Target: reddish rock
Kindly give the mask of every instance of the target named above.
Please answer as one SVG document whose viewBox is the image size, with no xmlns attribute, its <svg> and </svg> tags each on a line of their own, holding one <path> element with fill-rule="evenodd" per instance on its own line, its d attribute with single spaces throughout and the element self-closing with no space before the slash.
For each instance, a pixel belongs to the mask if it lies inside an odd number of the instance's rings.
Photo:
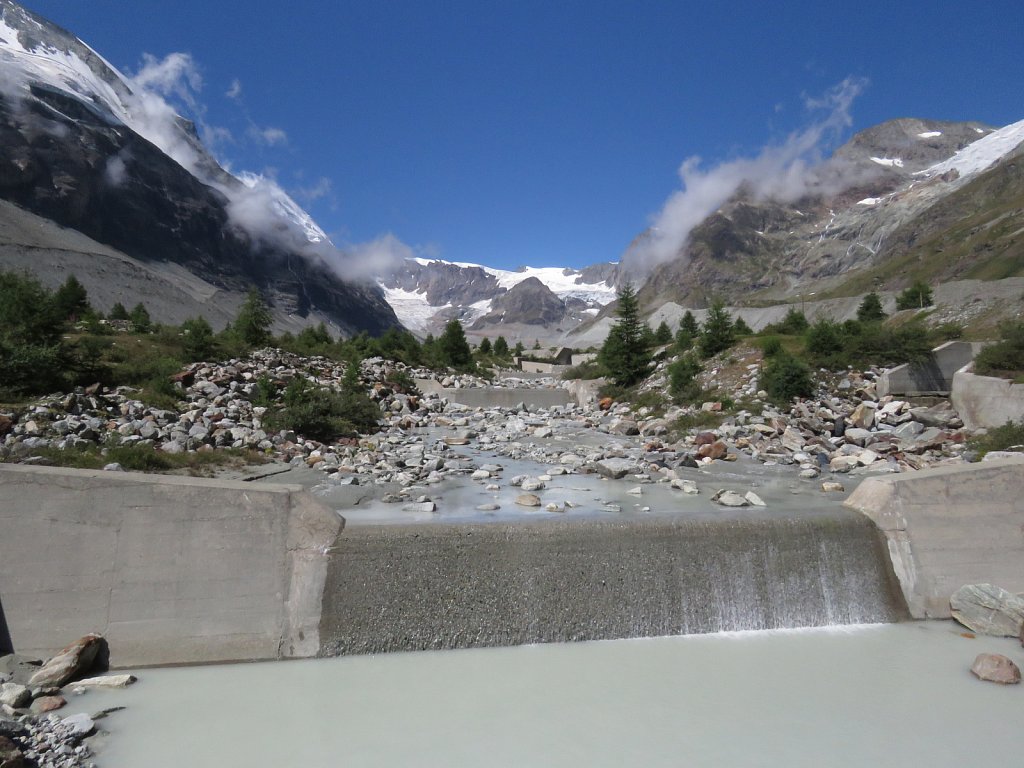
<svg viewBox="0 0 1024 768">
<path fill-rule="evenodd" d="M 66 705 L 66 701 L 63 696 L 57 695 L 52 696 L 43 696 L 36 698 L 32 703 L 31 708 L 32 714 L 41 714 L 59 709 Z"/>
<path fill-rule="evenodd" d="M 184 370 L 169 377 L 172 382 L 179 383 L 184 387 L 190 386 L 195 382 L 196 376 L 196 372 L 194 371 Z"/>
<path fill-rule="evenodd" d="M 13 427 L 14 423 L 12 419 L 6 415 L 0 414 L 0 436 L 6 435 Z"/>
<path fill-rule="evenodd" d="M 728 455 L 728 449 L 725 443 L 717 439 L 714 443 L 702 445 L 698 450 L 698 455 L 700 458 L 723 459 Z"/>
<path fill-rule="evenodd" d="M 717 436 L 711 432 L 699 432 L 694 439 L 694 446 L 699 447 L 712 444 L 717 440 Z"/>
<path fill-rule="evenodd" d="M 0 735 L 0 765 L 3 768 L 27 768 L 29 764 L 25 760 L 23 754 L 17 744 L 7 737 Z"/>
<path fill-rule="evenodd" d="M 598 404 L 601 411 L 606 411 L 610 409 L 614 402 L 613 398 L 606 397 L 601 399 Z"/>
<path fill-rule="evenodd" d="M 970 670 L 975 676 L 982 680 L 1003 684 L 1019 684 L 1021 680 L 1020 670 L 1012 660 L 1000 654 L 982 653 L 977 656 Z"/>
<path fill-rule="evenodd" d="M 90 670 L 101 650 L 105 650 L 106 640 L 98 634 L 88 634 L 65 648 L 45 663 L 29 680 L 29 686 L 37 687 L 62 686 L 74 678 Z"/>
</svg>

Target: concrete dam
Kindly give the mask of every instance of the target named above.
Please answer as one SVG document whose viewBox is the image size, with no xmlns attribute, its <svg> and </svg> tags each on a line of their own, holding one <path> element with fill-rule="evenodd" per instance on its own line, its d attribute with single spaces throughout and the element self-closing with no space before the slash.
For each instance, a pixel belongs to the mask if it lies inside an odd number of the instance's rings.
<svg viewBox="0 0 1024 768">
<path fill-rule="evenodd" d="M 670 635 L 737 630 L 890 622 L 907 616 L 881 531 L 867 517 L 842 508 L 801 518 L 782 513 L 707 521 L 665 516 L 636 521 L 555 518 L 511 523 L 375 525 L 349 525 L 299 487 L 13 465 L 0 467 L 6 501 L 0 515 L 0 600 L 15 651 L 46 656 L 73 637 L 93 630 L 109 637 L 115 666 L 173 664 Z"/>
</svg>

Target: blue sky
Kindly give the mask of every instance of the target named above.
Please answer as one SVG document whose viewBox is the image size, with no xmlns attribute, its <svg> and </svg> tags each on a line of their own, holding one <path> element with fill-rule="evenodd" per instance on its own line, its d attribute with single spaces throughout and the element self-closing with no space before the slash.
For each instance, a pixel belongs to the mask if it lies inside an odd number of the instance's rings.
<svg viewBox="0 0 1024 768">
<path fill-rule="evenodd" d="M 124 72 L 139 71 L 144 53 L 161 58 L 178 51 L 190 54 L 203 81 L 197 97 L 201 119 L 216 135 L 215 154 L 233 169 L 271 173 L 341 246 L 392 234 L 420 254 L 503 267 L 588 264 L 617 258 L 681 184 L 677 170 L 685 159 L 700 155 L 704 167 L 755 155 L 767 144 L 780 143 L 814 119 L 804 104 L 850 77 L 868 82 L 849 108 L 853 131 L 902 116 L 958 120 L 974 119 L 1000 126 L 1024 118 L 1024 48 L 1020 0 L 984 3 L 764 3 L 449 1 L 436 2 L 292 2 L 270 6 L 245 2 L 28 0 L 24 5 L 72 31 Z"/>
</svg>

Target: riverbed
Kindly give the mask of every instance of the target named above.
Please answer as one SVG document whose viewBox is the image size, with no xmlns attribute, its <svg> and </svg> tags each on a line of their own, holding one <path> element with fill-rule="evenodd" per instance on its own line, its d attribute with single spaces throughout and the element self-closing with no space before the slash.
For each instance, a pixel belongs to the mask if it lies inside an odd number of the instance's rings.
<svg viewBox="0 0 1024 768">
<path fill-rule="evenodd" d="M 986 651 L 1006 654 L 1022 665 L 1024 653 L 1016 640 L 964 637 L 952 621 L 732 633 L 500 648 L 389 654 L 287 662 L 142 670 L 138 684 L 125 691 L 89 694 L 89 706 L 127 705 L 104 722 L 112 737 L 96 762 L 103 768 L 182 766 L 495 766 L 716 766 L 928 766 L 934 768 L 974 764 L 1013 765 L 1020 761 L 1024 688 L 979 682 L 967 671 L 976 654 Z"/>
</svg>

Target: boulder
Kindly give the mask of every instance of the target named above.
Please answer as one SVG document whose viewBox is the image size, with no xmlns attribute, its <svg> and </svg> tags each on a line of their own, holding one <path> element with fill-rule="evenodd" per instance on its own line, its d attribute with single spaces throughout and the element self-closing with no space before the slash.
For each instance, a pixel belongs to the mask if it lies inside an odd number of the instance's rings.
<svg viewBox="0 0 1024 768">
<path fill-rule="evenodd" d="M 821 487 L 822 491 L 827 493 L 834 492 L 844 492 L 845 490 L 844 486 L 840 483 L 836 482 L 822 482 Z"/>
<path fill-rule="evenodd" d="M 90 671 L 98 656 L 106 653 L 106 640 L 100 635 L 91 633 L 66 647 L 44 664 L 29 680 L 29 686 L 36 687 L 62 686 L 76 677 Z"/>
<path fill-rule="evenodd" d="M 541 500 L 537 495 L 530 493 L 525 493 L 518 496 L 514 502 L 518 505 L 528 507 L 541 507 Z"/>
<path fill-rule="evenodd" d="M 677 478 L 670 481 L 670 487 L 680 490 L 687 494 L 698 494 L 699 490 L 695 482 L 687 479 L 679 479 Z"/>
<path fill-rule="evenodd" d="M 733 491 L 721 489 L 713 495 L 711 500 L 723 506 L 732 507 L 744 507 L 749 506 L 750 502 L 743 496 Z"/>
<path fill-rule="evenodd" d="M 720 459 L 724 459 L 728 453 L 728 447 L 722 440 L 717 440 L 709 444 L 702 445 L 698 450 L 697 454 L 699 458 Z"/>
<path fill-rule="evenodd" d="M 859 404 L 852 413 L 849 418 L 850 425 L 855 428 L 868 429 L 874 424 L 875 411 L 878 404 L 868 401 Z"/>
<path fill-rule="evenodd" d="M 80 713 L 62 719 L 61 724 L 72 740 L 80 740 L 92 734 L 96 728 L 94 721 L 88 714 Z"/>
<path fill-rule="evenodd" d="M 753 491 L 749 491 L 743 496 L 750 505 L 755 506 L 763 507 L 767 506 L 765 502 L 755 493 Z"/>
<path fill-rule="evenodd" d="M 634 461 L 625 458 L 613 457 L 600 460 L 596 462 L 592 465 L 595 471 L 605 477 L 612 479 L 619 479 L 628 474 L 635 474 L 639 472 L 639 468 Z"/>
<path fill-rule="evenodd" d="M 783 448 L 792 452 L 797 452 L 802 450 L 805 444 L 804 436 L 795 428 L 788 426 L 782 434 L 781 440 Z"/>
<path fill-rule="evenodd" d="M 436 511 L 436 504 L 432 501 L 425 501 L 421 502 L 416 502 L 404 505 L 401 510 L 405 512 L 422 513 L 431 513 Z"/>
<path fill-rule="evenodd" d="M 546 487 L 544 481 L 536 478 L 526 478 L 520 485 L 521 489 L 524 491 L 530 492 L 544 489 Z"/>
<path fill-rule="evenodd" d="M 75 688 L 124 688 L 136 682 L 137 678 L 133 675 L 129 674 L 113 674 L 87 678 L 73 682 Z"/>
<path fill-rule="evenodd" d="M 11 739 L 4 735 L 0 735 L 0 765 L 4 768 L 26 768 L 30 765 L 25 760 L 24 756 L 18 745 Z"/>
<path fill-rule="evenodd" d="M 983 653 L 977 656 L 969 671 L 981 680 L 1004 684 L 1019 684 L 1021 680 L 1021 672 L 1017 665 L 1007 657 L 999 654 Z"/>
<path fill-rule="evenodd" d="M 0 703 L 9 707 L 17 709 L 25 707 L 31 703 L 32 697 L 30 689 L 23 685 L 17 683 L 7 682 L 0 685 Z"/>
<path fill-rule="evenodd" d="M 64 697 L 59 695 L 51 696 L 40 696 L 33 701 L 31 707 L 32 714 L 41 714 L 53 711 L 61 708 L 66 705 L 66 701 Z"/>
<path fill-rule="evenodd" d="M 989 584 L 966 585 L 957 590 L 950 599 L 951 615 L 962 624 L 978 634 L 997 636 L 1019 637 L 1024 623 L 1024 599 L 990 583 Z"/>
</svg>

